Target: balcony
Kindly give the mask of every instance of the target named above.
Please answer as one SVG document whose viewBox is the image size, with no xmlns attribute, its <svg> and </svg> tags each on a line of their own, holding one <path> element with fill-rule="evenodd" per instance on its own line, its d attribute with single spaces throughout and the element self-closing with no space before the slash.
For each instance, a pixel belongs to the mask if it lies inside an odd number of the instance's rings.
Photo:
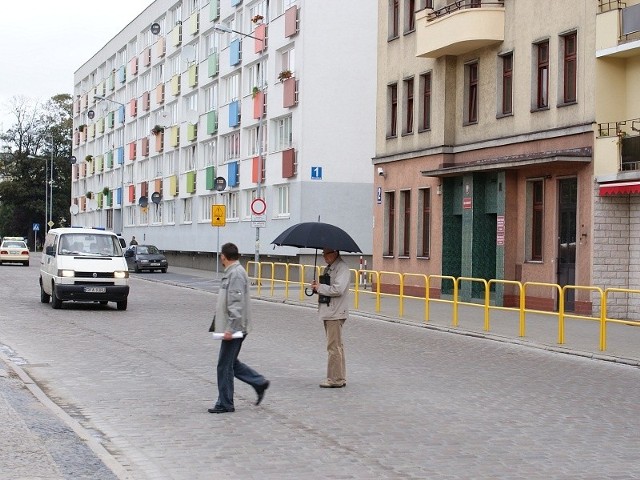
<svg viewBox="0 0 640 480">
<path fill-rule="evenodd" d="M 438 10 L 424 9 L 416 14 L 416 30 L 417 36 L 416 55 L 420 57 L 437 58 L 447 55 L 457 56 L 504 41 L 504 30 L 505 14 L 503 2 L 498 0 L 487 1 L 473 0 L 458 0 Z"/>
<path fill-rule="evenodd" d="M 628 7 L 622 2 L 615 0 L 600 0 L 599 13 L 596 18 L 596 58 L 611 57 L 627 58 L 640 55 L 640 4 L 633 5 Z"/>
<path fill-rule="evenodd" d="M 632 176 L 636 179 L 640 174 L 640 118 L 599 124 L 596 133 L 596 164 L 594 173 L 599 177 L 606 176 L 611 180 L 620 180 Z"/>
</svg>

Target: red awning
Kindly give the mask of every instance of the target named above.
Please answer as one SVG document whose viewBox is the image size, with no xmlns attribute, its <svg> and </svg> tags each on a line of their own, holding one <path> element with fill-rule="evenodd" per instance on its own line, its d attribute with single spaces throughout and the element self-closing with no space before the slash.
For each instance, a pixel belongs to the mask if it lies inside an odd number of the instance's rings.
<svg viewBox="0 0 640 480">
<path fill-rule="evenodd" d="M 636 181 L 634 182 L 626 182 L 605 184 L 601 184 L 599 188 L 599 196 L 610 195 L 619 195 L 640 194 L 640 181 Z"/>
</svg>

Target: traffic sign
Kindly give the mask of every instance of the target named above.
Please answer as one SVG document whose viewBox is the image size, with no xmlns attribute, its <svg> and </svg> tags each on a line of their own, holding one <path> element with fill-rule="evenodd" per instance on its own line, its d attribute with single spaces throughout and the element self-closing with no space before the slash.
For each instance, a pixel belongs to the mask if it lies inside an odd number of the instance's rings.
<svg viewBox="0 0 640 480">
<path fill-rule="evenodd" d="M 34 223 L 33 226 L 33 231 L 38 231 L 40 230 L 40 226 L 39 223 Z"/>
<path fill-rule="evenodd" d="M 55 224 L 54 222 L 50 220 L 48 223 L 48 225 L 51 229 Z"/>
<path fill-rule="evenodd" d="M 223 204 L 215 204 L 217 205 L 212 205 L 211 210 L 211 222 L 212 226 L 218 226 L 218 227 L 226 225 L 226 206 Z"/>
<path fill-rule="evenodd" d="M 264 199 L 260 198 L 255 198 L 251 203 L 251 210 L 254 215 L 262 215 L 265 213 L 266 209 L 266 203 Z"/>
</svg>

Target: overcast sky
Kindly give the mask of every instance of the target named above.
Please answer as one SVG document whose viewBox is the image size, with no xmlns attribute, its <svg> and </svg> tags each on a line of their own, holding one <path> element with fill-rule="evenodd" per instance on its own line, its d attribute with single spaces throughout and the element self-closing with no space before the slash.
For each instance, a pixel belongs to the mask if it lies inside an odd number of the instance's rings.
<svg viewBox="0 0 640 480">
<path fill-rule="evenodd" d="M 13 97 L 22 95 L 42 102 L 59 93 L 73 94 L 73 73 L 148 6 L 154 0 L 111 0 L 100 2 L 92 0 L 3 0 L 0 5 L 0 130 L 6 130 L 14 123 L 9 111 L 8 101 Z"/>
</svg>

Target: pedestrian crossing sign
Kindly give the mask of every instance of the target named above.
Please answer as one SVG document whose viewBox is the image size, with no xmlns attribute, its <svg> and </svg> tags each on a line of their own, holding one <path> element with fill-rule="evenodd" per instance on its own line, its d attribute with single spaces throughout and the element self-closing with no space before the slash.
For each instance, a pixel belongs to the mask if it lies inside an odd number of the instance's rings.
<svg viewBox="0 0 640 480">
<path fill-rule="evenodd" d="M 224 204 L 216 205 L 212 205 L 211 210 L 211 225 L 220 227 L 226 225 L 226 208 Z"/>
</svg>

